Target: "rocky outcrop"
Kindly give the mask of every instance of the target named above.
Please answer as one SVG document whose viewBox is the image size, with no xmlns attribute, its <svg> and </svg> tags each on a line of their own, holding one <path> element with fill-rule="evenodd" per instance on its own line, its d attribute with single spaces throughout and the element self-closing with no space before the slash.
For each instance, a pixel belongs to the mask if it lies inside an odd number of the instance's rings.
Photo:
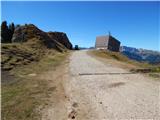
<svg viewBox="0 0 160 120">
<path fill-rule="evenodd" d="M 66 48 L 71 49 L 72 49 L 72 45 L 69 40 L 66 34 L 62 32 L 48 32 L 48 34 L 51 38 L 56 40 L 58 42 L 65 46 Z"/>
<path fill-rule="evenodd" d="M 72 45 L 69 41 L 69 39 L 68 39 L 66 34 L 64 32 L 63 34 L 57 33 L 53 33 L 55 34 L 53 35 L 57 37 L 52 37 L 54 36 L 52 35 L 51 35 L 39 29 L 34 25 L 32 24 L 27 24 L 29 25 L 20 26 L 15 29 L 12 39 L 12 42 L 29 42 L 33 40 L 33 38 L 41 41 L 41 43 L 42 43 L 48 48 L 53 48 L 59 50 L 66 49 L 66 48 L 70 49 Z M 63 40 L 60 40 L 61 39 Z"/>
<path fill-rule="evenodd" d="M 45 32 L 39 29 L 34 25 L 32 24 L 28 24 L 30 25 L 18 26 L 15 30 L 12 39 L 12 43 L 20 43 L 18 44 L 2 44 L 2 50 L 1 54 L 2 58 L 1 63 L 2 70 L 11 70 L 17 67 L 25 65 L 28 65 L 33 62 L 37 62 L 46 57 L 47 56 L 56 56 L 54 55 L 58 52 L 66 52 L 68 47 L 68 49 L 71 49 L 72 44 L 69 41 L 66 34 L 64 33 L 62 34 L 56 33 L 55 36 L 54 37 Z M 59 42 L 61 38 L 63 42 Z M 59 37 L 55 37 L 56 36 L 58 36 Z"/>
<path fill-rule="evenodd" d="M 45 39 L 49 39 L 45 33 L 32 24 L 30 24 L 28 25 L 20 26 L 15 29 L 12 39 L 12 42 L 26 42 L 32 38 L 40 38 L 41 37 Z"/>
</svg>

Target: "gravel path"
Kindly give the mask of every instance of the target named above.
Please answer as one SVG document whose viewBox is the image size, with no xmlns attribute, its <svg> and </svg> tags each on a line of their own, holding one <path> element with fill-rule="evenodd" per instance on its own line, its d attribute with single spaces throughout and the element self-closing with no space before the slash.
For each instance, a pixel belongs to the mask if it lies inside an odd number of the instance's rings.
<svg viewBox="0 0 160 120">
<path fill-rule="evenodd" d="M 70 79 L 66 80 L 65 84 L 64 84 L 66 95 L 68 98 L 68 102 L 66 105 L 69 119 L 84 120 L 111 120 L 128 119 L 132 120 L 138 119 L 140 120 L 145 119 L 149 119 L 160 120 L 160 110 L 159 112 L 160 104 L 160 99 L 159 95 L 160 87 L 160 82 L 156 81 L 139 74 L 117 74 L 120 73 L 129 73 L 125 70 L 100 61 L 88 55 L 86 51 L 77 51 L 73 52 L 70 58 L 69 68 L 70 74 Z M 110 73 L 117 73 L 115 74 L 108 74 Z"/>
</svg>

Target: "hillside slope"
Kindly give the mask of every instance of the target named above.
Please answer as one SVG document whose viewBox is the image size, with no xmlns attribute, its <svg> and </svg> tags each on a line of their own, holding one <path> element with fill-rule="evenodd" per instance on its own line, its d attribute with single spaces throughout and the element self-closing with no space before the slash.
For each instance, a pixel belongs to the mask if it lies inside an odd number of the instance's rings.
<svg viewBox="0 0 160 120">
<path fill-rule="evenodd" d="M 96 58 L 103 60 L 101 61 L 109 62 L 109 63 L 120 67 L 128 70 L 131 72 L 138 73 L 146 73 L 150 76 L 157 78 L 160 78 L 160 64 L 150 64 L 146 62 L 139 62 L 135 60 L 133 60 L 131 59 L 119 52 L 115 52 L 100 50 L 93 50 L 88 53 L 94 56 L 94 57 L 98 57 Z"/>
<path fill-rule="evenodd" d="M 67 44 L 63 44 L 57 41 L 61 39 L 56 39 L 56 37 L 51 37 L 45 32 L 41 30 L 32 24 L 28 24 L 30 25 L 25 25 L 17 27 L 14 32 L 12 40 L 12 43 L 1 43 L 1 57 L 2 83 L 2 87 L 1 85 L 2 91 L 2 120 L 37 120 L 41 119 L 41 114 L 40 112 L 45 106 L 50 104 L 51 97 L 55 98 L 59 102 L 58 95 L 63 94 L 63 90 L 61 86 L 61 80 L 59 77 L 59 73 L 62 77 L 64 68 L 67 58 L 70 52 L 69 51 L 72 45 L 67 37 L 67 35 L 63 37 L 63 41 Z M 66 46 L 70 44 L 70 47 Z M 58 35 L 61 36 L 62 34 Z"/>
<path fill-rule="evenodd" d="M 55 34 L 51 36 L 47 33 L 41 30 L 34 25 L 32 24 L 27 24 L 29 25 L 25 25 L 17 27 L 14 32 L 12 39 L 12 43 L 8 44 L 2 44 L 2 59 L 1 63 L 2 67 L 2 70 L 10 70 L 16 66 L 26 65 L 34 61 L 38 61 L 47 54 L 51 53 L 52 54 L 56 53 L 57 52 L 64 52 L 68 50 L 66 49 L 72 49 L 72 45 L 69 40 L 66 34 L 64 33 L 62 34 L 51 32 Z M 59 38 L 56 37 L 58 34 Z M 62 38 L 64 39 L 61 40 L 61 38 Z M 61 41 L 62 41 L 64 42 L 62 43 Z"/>
</svg>

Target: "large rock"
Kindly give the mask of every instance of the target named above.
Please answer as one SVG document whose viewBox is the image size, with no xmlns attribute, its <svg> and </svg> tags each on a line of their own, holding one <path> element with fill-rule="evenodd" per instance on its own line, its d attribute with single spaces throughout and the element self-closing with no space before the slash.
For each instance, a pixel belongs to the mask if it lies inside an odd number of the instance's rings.
<svg viewBox="0 0 160 120">
<path fill-rule="evenodd" d="M 12 39 L 12 42 L 28 42 L 33 40 L 33 38 L 39 40 L 48 48 L 54 48 L 58 50 L 65 49 L 65 48 L 69 48 L 71 45 L 71 44 L 68 39 L 66 35 L 65 33 L 63 37 L 63 34 L 60 34 L 56 33 L 58 34 L 58 38 L 63 38 L 63 42 L 62 43 L 58 41 L 59 39 L 57 41 L 56 37 L 53 37 L 47 33 L 39 29 L 34 25 L 32 24 L 27 24 L 29 25 L 20 26 L 15 29 Z M 70 44 L 67 44 L 68 43 Z"/>
<path fill-rule="evenodd" d="M 69 40 L 66 34 L 62 32 L 48 32 L 48 34 L 51 38 L 56 40 L 58 42 L 65 46 L 66 48 L 71 49 L 72 49 L 72 45 Z"/>
</svg>

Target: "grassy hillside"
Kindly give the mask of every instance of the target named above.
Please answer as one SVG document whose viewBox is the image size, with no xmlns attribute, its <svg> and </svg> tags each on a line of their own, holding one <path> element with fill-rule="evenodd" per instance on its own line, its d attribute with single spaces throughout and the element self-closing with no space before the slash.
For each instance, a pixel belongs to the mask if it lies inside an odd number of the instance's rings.
<svg viewBox="0 0 160 120">
<path fill-rule="evenodd" d="M 141 72 L 143 73 L 147 72 L 151 74 L 149 75 L 156 77 L 160 77 L 160 76 L 156 74 L 159 73 L 160 73 L 160 66 L 159 64 L 155 65 L 150 64 L 146 62 L 138 62 L 130 59 L 124 55 L 118 52 L 114 52 L 101 50 L 94 50 L 89 53 L 90 54 L 96 56 L 100 58 L 107 58 L 107 60 L 114 60 L 114 63 L 111 64 L 116 64 L 121 66 L 119 67 L 128 68 L 130 71 L 135 72 Z"/>
<path fill-rule="evenodd" d="M 69 53 L 68 49 L 72 49 L 72 45 L 69 40 L 66 34 L 64 33 L 61 34 L 52 32 L 54 34 L 50 37 L 48 33 L 41 30 L 33 24 L 26 24 L 22 25 L 16 27 L 13 34 L 11 41 L 9 41 L 13 43 L 1 43 L 1 59 L 2 81 L 2 120 L 39 120 L 41 116 L 37 111 L 46 104 L 48 104 L 48 100 L 50 93 L 53 93 L 54 89 L 49 87 L 49 82 L 45 79 L 39 79 L 39 76 L 51 71 L 52 74 L 56 74 L 55 71 L 61 65 L 63 66 L 67 57 Z M 8 36 L 8 34 L 5 34 L 4 38 Z M 58 34 L 58 38 L 56 37 Z M 62 38 L 63 35 L 63 40 Z"/>
<path fill-rule="evenodd" d="M 34 61 L 39 61 L 44 55 L 49 53 L 53 54 L 55 51 L 59 51 L 64 52 L 68 50 L 64 48 L 59 46 L 58 50 L 54 49 L 48 49 L 47 46 L 45 46 L 43 42 L 36 38 L 31 38 L 33 39 L 28 40 L 28 42 L 18 43 L 2 44 L 1 45 L 1 49 L 2 59 L 1 63 L 2 65 L 2 69 L 7 70 L 9 70 L 16 66 L 22 65 L 26 65 Z"/>
<path fill-rule="evenodd" d="M 6 44 L 1 44 L 2 49 L 1 50 L 1 56 L 2 78 L 2 120 L 39 120 L 40 115 L 36 112 L 36 109 L 40 106 L 47 104 L 47 100 L 45 101 L 42 99 L 48 97 L 50 90 L 48 90 L 48 82 L 44 80 L 40 80 L 35 77 L 39 75 L 40 74 L 44 74 L 42 73 L 51 70 L 53 70 L 64 62 L 69 53 L 67 50 L 62 48 L 61 52 L 60 52 L 55 49 L 49 49 L 40 41 L 36 39 L 33 39 L 29 41 L 31 42 L 18 43 Z"/>
</svg>

